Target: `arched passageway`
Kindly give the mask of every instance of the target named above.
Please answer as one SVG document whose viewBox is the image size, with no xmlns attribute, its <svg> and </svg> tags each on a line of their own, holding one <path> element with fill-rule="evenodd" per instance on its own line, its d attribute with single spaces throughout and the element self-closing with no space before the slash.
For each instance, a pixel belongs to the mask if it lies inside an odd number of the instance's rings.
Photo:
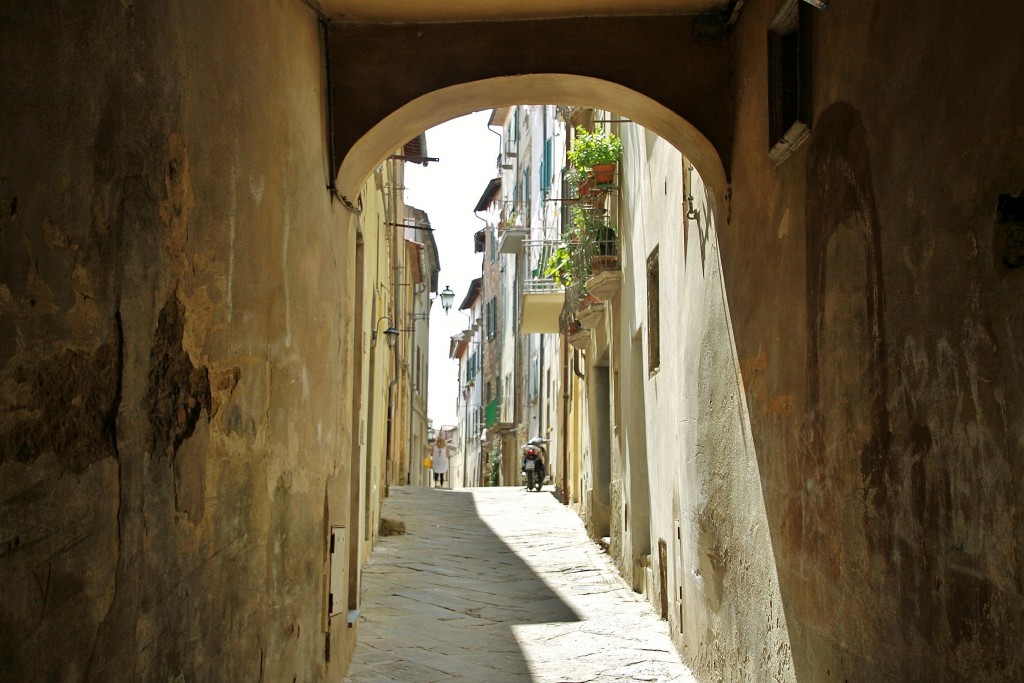
<svg viewBox="0 0 1024 683">
<path fill-rule="evenodd" d="M 385 117 L 357 142 L 341 164 L 338 187 L 364 187 L 363 178 L 405 140 L 446 119 L 469 111 L 494 108 L 491 121 L 504 137 L 498 147 L 516 161 L 496 173 L 507 192 L 479 217 L 488 222 L 479 244 L 498 244 L 510 233 L 526 233 L 514 239 L 541 242 L 544 231 L 570 229 L 556 203 L 576 200 L 560 185 L 544 195 L 537 178 L 552 175 L 552 162 L 543 152 L 553 147 L 564 155 L 576 113 L 524 102 L 583 104 L 601 110 L 588 116 L 621 134 L 625 149 L 612 198 L 601 196 L 602 211 L 615 206 L 620 285 L 598 294 L 599 284 L 590 288 L 591 297 L 602 298 L 604 314 L 586 322 L 591 340 L 573 350 L 567 336 L 545 354 L 545 341 L 517 352 L 508 376 L 490 354 L 503 343 L 490 318 L 479 326 L 489 330 L 469 343 L 483 347 L 481 384 L 510 377 L 523 393 L 538 385 L 534 400 L 559 405 L 558 420 L 532 419 L 520 410 L 506 428 L 520 439 L 512 454 L 532 435 L 546 438 L 557 461 L 557 485 L 566 500 L 572 499 L 596 541 L 605 539 L 618 567 L 637 590 L 659 605 L 681 648 L 707 672 L 736 671 L 727 652 L 750 653 L 772 642 L 763 665 L 792 675 L 791 648 L 755 453 L 744 431 L 747 418 L 722 275 L 718 233 L 727 196 L 725 173 L 716 148 L 689 121 L 642 94 L 600 79 L 563 74 L 533 74 L 476 81 L 428 93 Z M 529 309 L 524 296 L 504 290 L 498 272 L 517 272 L 512 290 L 544 269 L 526 249 L 511 248 L 508 260 L 496 263 L 494 249 L 484 249 L 481 299 L 499 311 Z M 477 408 L 494 404 L 491 392 L 465 386 Z M 479 432 L 466 420 L 466 454 Z M 651 359 L 651 339 L 663 339 L 660 360 Z M 549 386 L 538 378 L 560 376 L 564 384 Z M 534 365 L 537 359 L 563 359 L 551 367 Z M 574 352 L 581 351 L 575 374 L 568 368 Z M 757 624 L 767 614 L 773 626 L 765 631 Z M 708 634 L 715 633 L 721 648 L 714 652 Z M 736 590 L 737 585 L 758 585 L 758 591 Z M 565 159 L 553 162 L 559 179 Z M 501 466 L 507 475 L 509 454 L 506 450 Z M 351 194 L 348 200 L 358 207 L 365 203 Z M 357 210 L 359 224 L 371 223 Z M 533 196 L 521 205 L 515 196 Z M 574 427 L 583 435 L 571 440 Z"/>
<path fill-rule="evenodd" d="M 398 146 L 433 126 L 473 111 L 519 104 L 561 104 L 585 106 L 615 112 L 642 125 L 663 138 L 686 155 L 705 179 L 717 199 L 724 198 L 727 188 L 726 172 L 719 150 L 706 135 L 691 122 L 649 96 L 612 82 L 591 77 L 556 73 L 540 73 L 483 80 L 454 85 L 424 94 L 374 122 L 363 136 L 353 141 L 340 163 L 337 184 L 342 195 L 354 200 L 354 193 L 369 173 Z"/>
<path fill-rule="evenodd" d="M 656 16 L 652 17 L 584 18 L 539 21 L 413 24 L 332 24 L 329 33 L 330 60 L 338 66 L 329 73 L 333 113 L 332 144 L 336 160 L 367 153 L 372 165 L 387 152 L 372 135 L 368 151 L 356 146 L 383 121 L 402 110 L 420 123 L 429 119 L 435 124 L 476 109 L 522 103 L 561 103 L 594 106 L 632 116 L 691 154 L 714 185 L 725 177 L 704 167 L 712 161 L 712 147 L 726 164 L 731 157 L 732 109 L 729 88 L 729 54 L 727 40 L 699 39 L 693 16 Z M 343 168 L 339 184 L 343 192 L 351 190 L 350 179 Z M 427 128 L 410 125 L 404 129 L 410 138 Z M 384 43 L 389 46 L 387 59 L 380 59 L 376 48 Z M 409 118 L 399 117 L 393 125 L 411 124 Z M 510 79 L 498 85 L 491 79 Z"/>
<path fill-rule="evenodd" d="M 709 418 L 747 402 L 750 418 L 741 435 L 756 452 L 797 680 L 1015 680 L 1024 678 L 1021 436 L 1024 432 L 1021 286 L 1024 72 L 1016 31 L 1024 21 L 1021 3 L 836 2 L 822 14 L 795 0 L 675 4 L 693 10 L 743 7 L 721 41 L 696 41 L 691 17 L 426 25 L 335 24 L 329 27 L 331 103 L 327 103 L 322 26 L 311 1 L 190 3 L 102 1 L 12 5 L 0 25 L 4 117 L 0 117 L 0 395 L 1 579 L 13 597 L 0 608 L 0 664 L 16 678 L 314 680 L 337 676 L 338 659 L 325 664 L 325 581 L 331 537 L 373 533 L 355 518 L 350 455 L 363 443 L 353 409 L 352 361 L 372 336 L 353 322 L 357 243 L 350 213 L 323 190 L 336 176 L 348 197 L 399 136 L 485 102 L 432 116 L 415 110 L 497 79 L 514 86 L 551 75 L 542 98 L 520 92 L 521 101 L 561 101 L 556 80 L 571 76 L 580 102 L 628 113 L 615 92 L 636 93 L 657 106 L 631 114 L 694 158 L 718 201 L 723 289 L 730 297 L 713 324 L 735 329 L 736 359 L 742 371 L 744 395 L 717 383 L 696 394 Z M 766 47 L 796 17 L 800 44 L 807 140 L 786 158 L 770 155 L 773 70 Z M 708 596 L 764 589 L 731 569 L 746 541 L 694 547 L 694 563 L 672 567 Z M 728 604 L 685 615 L 715 648 L 722 642 L 712 620 L 729 618 Z M 588 37 L 622 37 L 617 58 L 598 64 Z M 740 679 L 763 654 L 720 650 Z M 702 256 L 688 273 L 702 273 L 708 233 L 702 224 L 688 253 Z M 678 523 L 718 528 L 715 513 L 688 517 L 680 500 Z M 695 455 L 694 463 L 722 482 L 711 458 Z M 334 653 L 342 652 L 348 630 L 343 620 Z M 780 628 L 766 612 L 760 627 Z M 700 444 L 724 443 L 712 431 Z"/>
</svg>

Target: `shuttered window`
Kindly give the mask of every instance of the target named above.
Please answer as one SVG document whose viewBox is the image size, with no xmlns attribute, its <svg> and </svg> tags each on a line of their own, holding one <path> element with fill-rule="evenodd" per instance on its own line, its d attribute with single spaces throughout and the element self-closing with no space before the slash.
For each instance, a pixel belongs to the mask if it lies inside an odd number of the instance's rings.
<svg viewBox="0 0 1024 683">
<path fill-rule="evenodd" d="M 551 184 L 551 176 L 553 171 L 552 166 L 552 160 L 553 138 L 547 138 L 544 142 L 544 148 L 540 168 L 540 192 L 545 195 L 549 192 Z"/>
</svg>

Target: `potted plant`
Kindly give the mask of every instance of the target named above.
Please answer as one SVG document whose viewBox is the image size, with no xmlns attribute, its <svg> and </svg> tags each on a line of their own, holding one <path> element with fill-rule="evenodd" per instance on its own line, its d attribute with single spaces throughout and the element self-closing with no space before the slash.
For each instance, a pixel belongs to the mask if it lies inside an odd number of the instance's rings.
<svg viewBox="0 0 1024 683">
<path fill-rule="evenodd" d="M 576 193 L 573 198 L 581 199 L 590 195 L 591 190 L 589 182 L 590 174 L 574 166 L 570 165 L 567 170 L 566 175 L 566 180 L 569 186 L 576 189 Z"/>
<path fill-rule="evenodd" d="M 571 222 L 570 235 L 589 246 L 593 253 L 600 255 L 611 255 L 617 252 L 617 228 L 608 219 L 603 211 L 578 206 L 574 206 L 571 211 Z"/>
<path fill-rule="evenodd" d="M 613 182 L 615 166 L 623 154 L 623 146 L 621 140 L 615 134 L 596 128 L 592 133 L 579 125 L 576 130 L 576 135 L 567 154 L 568 161 L 579 170 L 588 169 L 594 177 L 597 184 L 607 184 Z"/>
</svg>

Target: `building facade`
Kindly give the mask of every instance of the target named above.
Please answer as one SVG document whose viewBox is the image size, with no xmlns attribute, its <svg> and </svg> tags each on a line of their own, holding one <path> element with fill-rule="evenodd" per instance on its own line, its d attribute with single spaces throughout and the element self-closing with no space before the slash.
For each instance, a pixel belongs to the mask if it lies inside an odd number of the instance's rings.
<svg viewBox="0 0 1024 683">
<path fill-rule="evenodd" d="M 1024 4 L 1009 2 L 833 1 L 769 0 L 654 0 L 645 3 L 579 2 L 389 3 L 346 0 L 194 1 L 51 3 L 6 3 L 0 23 L 0 520 L 0 581 L 10 597 L 0 608 L 0 668 L 12 679 L 334 680 L 342 675 L 358 628 L 349 626 L 381 499 L 402 455 L 388 426 L 403 368 L 386 345 L 387 321 L 411 310 L 376 269 L 377 232 L 402 219 L 384 188 L 396 187 L 390 159 L 420 132 L 455 116 L 520 101 L 611 109 L 629 149 L 606 207 L 621 220 L 619 289 L 605 275 L 605 308 L 567 319 L 560 364 L 572 410 L 555 422 L 580 445 L 555 448 L 567 497 L 585 510 L 592 535 L 608 541 L 621 568 L 667 617 L 684 656 L 702 680 L 1024 680 L 1024 564 L 1022 281 L 1024 60 L 1018 47 Z M 597 37 L 615 39 L 614 59 L 594 58 Z M 672 154 L 629 122 L 642 125 L 678 150 Z"/>
</svg>

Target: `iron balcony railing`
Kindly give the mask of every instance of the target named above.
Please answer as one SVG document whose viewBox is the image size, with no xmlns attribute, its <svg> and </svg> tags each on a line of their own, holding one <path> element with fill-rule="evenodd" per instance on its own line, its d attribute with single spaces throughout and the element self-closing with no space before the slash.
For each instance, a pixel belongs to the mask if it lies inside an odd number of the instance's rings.
<svg viewBox="0 0 1024 683">
<path fill-rule="evenodd" d="M 551 228 L 541 231 L 534 231 L 529 238 L 523 241 L 526 270 L 523 287 L 525 293 L 557 292 L 563 289 L 562 285 L 551 271 L 552 260 L 564 245 L 556 228 Z"/>
</svg>

